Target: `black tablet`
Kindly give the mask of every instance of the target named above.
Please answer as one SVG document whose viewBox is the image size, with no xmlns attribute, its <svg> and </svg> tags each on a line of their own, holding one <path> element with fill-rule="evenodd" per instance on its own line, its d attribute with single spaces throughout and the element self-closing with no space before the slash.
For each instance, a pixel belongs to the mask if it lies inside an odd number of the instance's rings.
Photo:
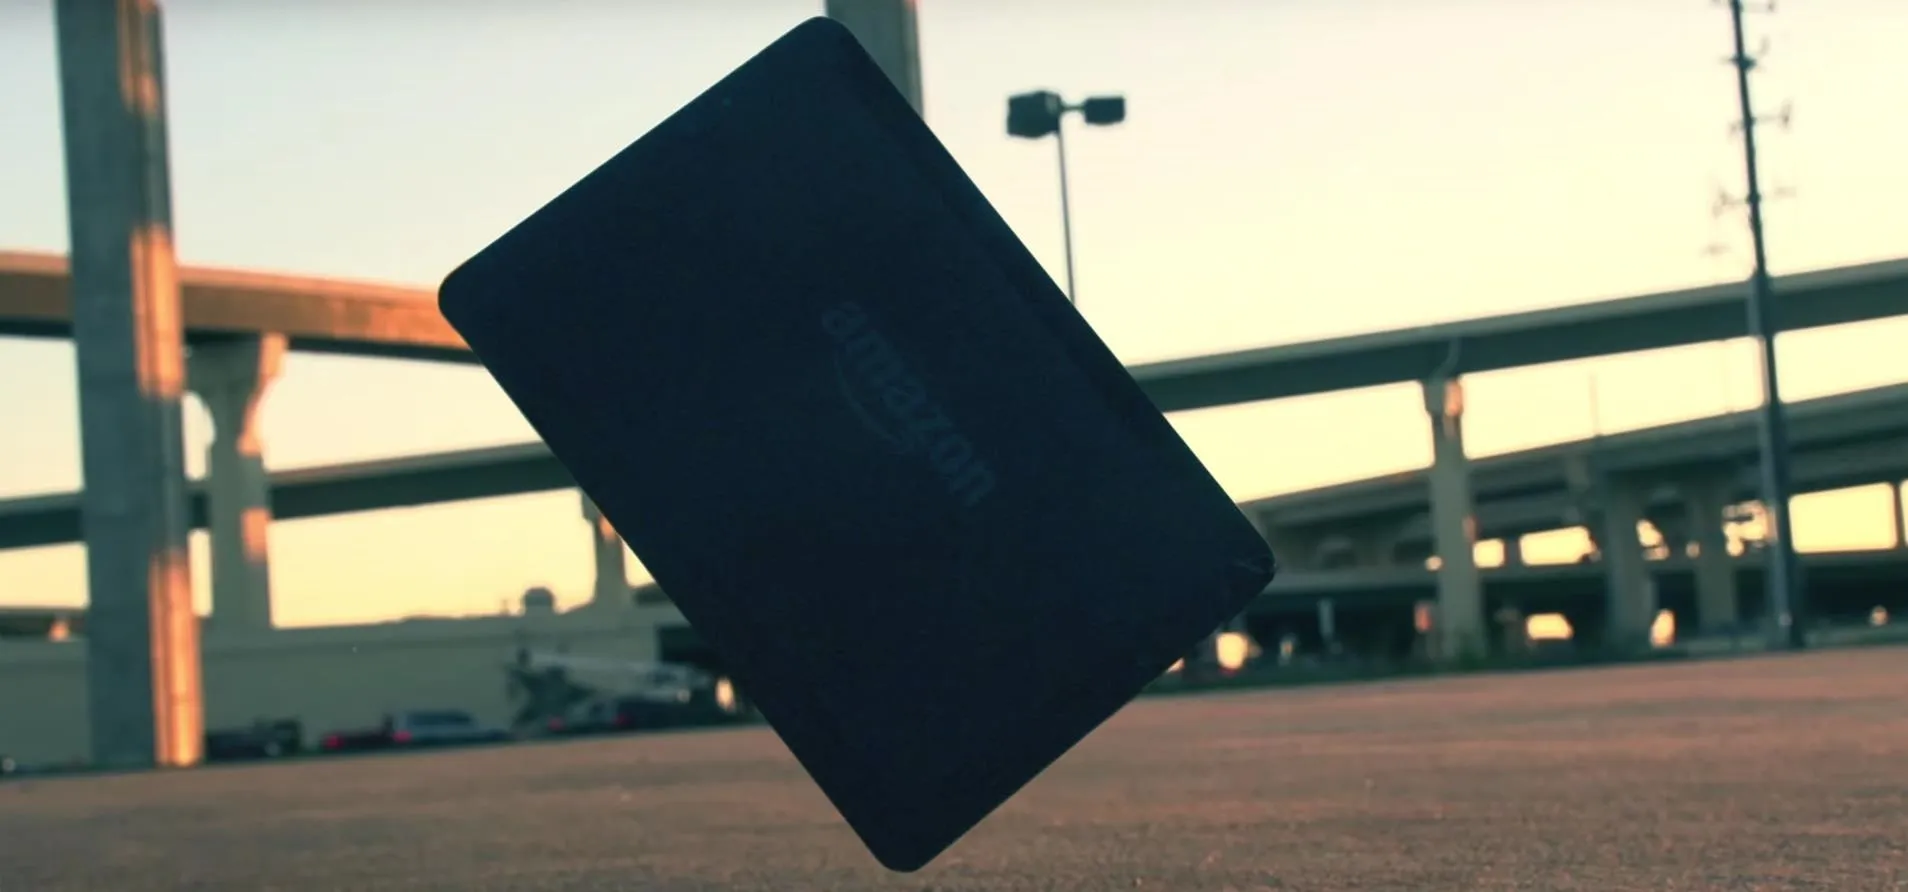
<svg viewBox="0 0 1908 892">
<path fill-rule="evenodd" d="M 1266 544 L 849 33 L 827 18 L 801 24 L 459 267 L 441 286 L 441 310 L 583 489 L 599 506 L 874 855 L 890 869 L 916 870 L 945 849 L 1260 593 L 1274 572 Z"/>
</svg>

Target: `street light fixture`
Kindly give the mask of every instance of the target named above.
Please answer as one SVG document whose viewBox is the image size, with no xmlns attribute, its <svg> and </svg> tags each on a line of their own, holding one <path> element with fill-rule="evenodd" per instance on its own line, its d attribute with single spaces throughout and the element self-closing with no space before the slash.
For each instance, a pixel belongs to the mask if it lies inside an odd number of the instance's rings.
<svg viewBox="0 0 1908 892">
<path fill-rule="evenodd" d="M 1043 90 L 1014 95 L 1008 99 L 1007 131 L 1010 136 L 1028 139 L 1038 139 L 1053 135 L 1057 148 L 1066 267 L 1066 291 L 1069 301 L 1075 301 L 1074 268 L 1063 117 L 1077 111 L 1090 126 L 1107 126 L 1123 122 L 1126 114 L 1125 98 L 1119 95 L 1091 97 L 1076 105 L 1069 105 L 1055 92 Z"/>
</svg>

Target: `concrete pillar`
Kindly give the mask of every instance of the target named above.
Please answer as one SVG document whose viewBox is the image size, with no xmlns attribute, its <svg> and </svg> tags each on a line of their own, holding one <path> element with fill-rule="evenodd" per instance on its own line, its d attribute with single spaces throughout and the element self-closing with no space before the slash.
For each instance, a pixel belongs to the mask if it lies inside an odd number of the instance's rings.
<svg viewBox="0 0 1908 892">
<path fill-rule="evenodd" d="M 1425 406 L 1432 420 L 1433 458 L 1429 479 L 1433 542 L 1441 563 L 1437 574 L 1437 644 L 1439 659 L 1448 660 L 1484 653 L 1486 639 L 1481 580 L 1474 556 L 1476 529 L 1467 459 L 1462 434 L 1463 399 L 1461 381 L 1453 378 L 1426 380 L 1422 386 Z"/>
<path fill-rule="evenodd" d="M 1336 654 L 1340 649 L 1338 638 L 1337 621 L 1335 603 L 1330 597 L 1319 599 L 1316 606 L 1320 639 L 1326 652 Z"/>
<path fill-rule="evenodd" d="M 1617 653 L 1638 653 L 1649 649 L 1651 628 L 1657 612 L 1657 599 L 1637 529 L 1643 515 L 1645 491 L 1637 485 L 1611 479 L 1604 484 L 1601 502 L 1602 532 L 1599 541 L 1606 581 L 1606 624 L 1605 647 Z"/>
<path fill-rule="evenodd" d="M 1503 554 L 1503 567 L 1521 567 L 1526 566 L 1522 546 L 1522 536 L 1512 534 L 1501 539 Z"/>
<path fill-rule="evenodd" d="M 839 22 L 853 34 L 918 114 L 924 110 L 919 56 L 916 5 L 915 0 L 826 0 L 825 15 Z"/>
<path fill-rule="evenodd" d="M 1514 604 L 1507 604 L 1494 613 L 1498 635 L 1498 652 L 1508 656 L 1518 656 L 1529 650 L 1529 639 L 1527 627 L 1527 617 L 1524 611 Z"/>
<path fill-rule="evenodd" d="M 1562 459 L 1562 468 L 1568 494 L 1568 501 L 1563 518 L 1570 524 L 1584 526 L 1594 541 L 1598 533 L 1594 519 L 1596 508 L 1594 502 L 1597 485 L 1592 456 L 1584 452 L 1575 452 Z"/>
<path fill-rule="evenodd" d="M 1740 607 L 1735 563 L 1728 551 L 1727 535 L 1724 529 L 1724 514 L 1731 500 L 1732 488 L 1727 478 L 1720 476 L 1693 482 L 1686 487 L 1684 495 L 1688 521 L 1687 536 L 1698 547 L 1694 563 L 1694 577 L 1699 627 L 1705 635 L 1732 632 L 1740 622 Z"/>
<path fill-rule="evenodd" d="M 591 526 L 594 567 L 594 580 L 591 607 L 633 607 L 632 591 L 627 578 L 624 544 L 619 535 L 590 498 L 581 493 L 583 517 Z"/>
<path fill-rule="evenodd" d="M 286 342 L 282 334 L 265 334 L 194 346 L 188 359 L 189 386 L 199 397 L 213 420 L 214 436 L 207 453 L 206 484 L 212 575 L 211 631 L 223 635 L 267 632 L 273 624 L 268 540 L 272 514 L 259 411 L 264 394 L 281 369 Z"/>
<path fill-rule="evenodd" d="M 70 300 L 79 392 L 83 477 L 81 506 L 88 570 L 87 675 L 93 763 L 102 767 L 175 766 L 199 762 L 203 744 L 202 681 L 187 548 L 188 526 L 181 415 L 184 388 L 183 323 L 171 228 L 159 9 L 153 0 L 55 0 L 70 245 Z"/>
</svg>

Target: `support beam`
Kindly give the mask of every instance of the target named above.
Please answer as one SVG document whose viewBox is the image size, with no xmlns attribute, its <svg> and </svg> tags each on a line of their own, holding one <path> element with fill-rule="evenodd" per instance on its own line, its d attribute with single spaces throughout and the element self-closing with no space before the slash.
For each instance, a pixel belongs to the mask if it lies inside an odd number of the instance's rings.
<svg viewBox="0 0 1908 892">
<path fill-rule="evenodd" d="M 1486 646 L 1481 579 L 1474 555 L 1476 532 L 1468 464 L 1462 433 L 1463 396 L 1461 382 L 1455 378 L 1433 378 L 1422 383 L 1424 403 L 1432 423 L 1433 461 L 1429 474 L 1429 482 L 1433 538 L 1440 565 L 1437 574 L 1437 655 L 1440 660 L 1458 660 L 1483 654 Z"/>
<path fill-rule="evenodd" d="M 581 495 L 583 517 L 591 526 L 594 569 L 594 581 L 591 608 L 624 608 L 633 606 L 633 595 L 627 576 L 624 543 L 620 536 L 588 495 Z"/>
<path fill-rule="evenodd" d="M 207 451 L 206 484 L 212 575 L 212 600 L 209 631 L 222 635 L 267 633 L 273 627 L 269 540 L 272 513 L 259 410 L 265 393 L 281 369 L 287 341 L 283 335 L 266 334 L 195 346 L 188 358 L 189 385 L 204 404 L 213 422 L 214 437 Z"/>
<path fill-rule="evenodd" d="M 1643 516 L 1645 493 L 1640 486 L 1618 479 L 1609 479 L 1603 484 L 1600 498 L 1602 529 L 1598 539 L 1606 581 L 1606 621 L 1605 646 L 1614 653 L 1622 654 L 1646 652 L 1651 646 L 1650 635 L 1657 611 L 1657 598 L 1638 532 Z"/>
<path fill-rule="evenodd" d="M 827 0 L 824 14 L 845 26 L 858 40 L 918 114 L 924 111 L 919 55 L 916 4 L 913 0 Z"/>
<path fill-rule="evenodd" d="M 88 582 L 87 673 L 93 762 L 100 767 L 184 766 L 201 760 L 203 743 L 202 686 L 197 623 L 190 587 L 181 405 L 185 383 L 183 328 L 171 230 L 160 13 L 155 0 L 57 0 L 55 8 L 70 236 L 72 316 L 79 390 Z"/>
<path fill-rule="evenodd" d="M 1724 527 L 1724 515 L 1732 499 L 1734 481 L 1729 476 L 1717 476 L 1690 482 L 1684 492 L 1687 515 L 1687 535 L 1698 549 L 1693 563 L 1699 629 L 1705 634 L 1727 634 L 1736 631 L 1740 623 L 1740 601 L 1734 561 L 1729 553 L 1727 537 Z"/>
</svg>

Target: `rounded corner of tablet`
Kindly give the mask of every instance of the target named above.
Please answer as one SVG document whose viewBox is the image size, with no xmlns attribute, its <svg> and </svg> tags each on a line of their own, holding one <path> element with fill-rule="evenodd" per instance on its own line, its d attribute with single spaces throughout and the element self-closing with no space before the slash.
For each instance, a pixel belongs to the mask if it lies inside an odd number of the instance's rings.
<svg viewBox="0 0 1908 892">
<path fill-rule="evenodd" d="M 468 276 L 467 271 L 468 263 L 461 263 L 441 279 L 435 293 L 435 300 L 440 313 L 455 326 L 454 316 L 457 308 L 462 303 L 462 296 L 465 290 L 464 281 Z"/>
</svg>

